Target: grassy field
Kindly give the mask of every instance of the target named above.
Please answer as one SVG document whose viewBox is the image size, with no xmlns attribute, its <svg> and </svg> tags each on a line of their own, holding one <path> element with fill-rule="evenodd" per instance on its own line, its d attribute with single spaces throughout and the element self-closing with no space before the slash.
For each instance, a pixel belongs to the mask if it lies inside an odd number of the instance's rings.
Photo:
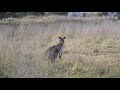
<svg viewBox="0 0 120 90">
<path fill-rule="evenodd" d="M 3 24 L 0 21 L 0 77 L 3 78 L 119 78 L 120 76 L 120 25 L 120 21 L 113 22 L 113 21 L 106 17 L 98 17 L 74 18 L 62 16 L 50 16 L 46 17 L 25 17 L 21 19 L 11 19 L 15 23 L 14 24 L 8 23 L 9 19 L 5 22 L 8 22 Z M 55 64 L 53 65 L 47 62 L 47 60 L 44 60 L 44 52 L 51 46 L 55 45 L 59 43 L 59 36 L 63 37 L 65 36 L 66 37 L 64 45 L 63 54 L 62 58 L 57 58 Z M 17 20 L 17 24 L 15 24 L 16 21 Z"/>
</svg>

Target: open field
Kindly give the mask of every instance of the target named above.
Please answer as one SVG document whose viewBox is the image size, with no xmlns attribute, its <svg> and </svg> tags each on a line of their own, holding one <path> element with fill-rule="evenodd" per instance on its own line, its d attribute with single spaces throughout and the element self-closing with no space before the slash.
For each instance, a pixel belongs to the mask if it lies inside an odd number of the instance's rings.
<svg viewBox="0 0 120 90">
<path fill-rule="evenodd" d="M 9 23 L 5 24 L 0 24 L 0 77 L 2 78 L 6 77 L 11 78 L 119 78 L 120 76 L 120 21 L 113 22 L 113 21 L 108 18 L 104 17 L 96 17 L 78 18 L 74 18 L 61 16 L 47 16 L 49 17 L 44 17 L 32 18 L 32 19 L 28 17 L 20 19 L 12 19 L 15 23 L 15 20 L 20 23 L 14 24 Z M 44 60 L 43 54 L 47 48 L 48 49 L 51 46 L 55 45 L 60 42 L 59 41 L 59 36 L 63 37 L 65 36 L 66 37 L 63 50 L 63 55 L 61 59 L 60 58 L 56 59 L 56 61 L 54 65 L 51 64 Z"/>
</svg>

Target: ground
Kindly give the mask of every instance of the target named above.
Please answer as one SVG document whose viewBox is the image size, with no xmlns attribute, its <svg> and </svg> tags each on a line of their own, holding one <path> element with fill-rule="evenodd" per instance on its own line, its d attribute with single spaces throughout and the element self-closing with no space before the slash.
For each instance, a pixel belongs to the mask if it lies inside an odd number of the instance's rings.
<svg viewBox="0 0 120 90">
<path fill-rule="evenodd" d="M 120 77 L 120 29 L 119 31 L 120 25 L 120 21 L 115 22 L 106 17 L 85 17 L 75 18 L 64 16 L 48 16 L 46 17 L 25 17 L 21 19 L 9 19 L 3 22 L 1 20 L 0 29 L 0 77 L 15 78 L 23 78 L 27 77 L 36 78 L 40 77 L 43 78 L 115 78 Z M 55 64 L 48 63 L 47 60 L 44 60 L 44 52 L 50 47 L 59 43 L 59 36 L 64 37 L 66 37 L 63 50 L 63 54 L 62 58 L 57 58 Z M 9 20 L 13 20 L 10 23 Z"/>
</svg>

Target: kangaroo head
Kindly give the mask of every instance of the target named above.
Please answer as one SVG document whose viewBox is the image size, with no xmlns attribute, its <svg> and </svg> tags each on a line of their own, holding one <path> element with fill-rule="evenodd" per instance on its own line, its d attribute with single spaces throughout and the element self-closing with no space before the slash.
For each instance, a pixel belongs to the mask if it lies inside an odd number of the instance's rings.
<svg viewBox="0 0 120 90">
<path fill-rule="evenodd" d="M 64 43 L 64 39 L 67 37 L 60 38 L 62 37 L 59 37 L 60 41 L 60 44 L 63 44 Z"/>
</svg>

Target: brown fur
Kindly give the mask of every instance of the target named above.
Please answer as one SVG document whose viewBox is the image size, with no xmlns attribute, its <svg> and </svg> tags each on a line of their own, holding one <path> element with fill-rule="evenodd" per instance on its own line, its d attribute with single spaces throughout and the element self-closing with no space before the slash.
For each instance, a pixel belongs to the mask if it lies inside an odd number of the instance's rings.
<svg viewBox="0 0 120 90">
<path fill-rule="evenodd" d="M 45 53 L 48 59 L 51 60 L 51 63 L 54 63 L 56 58 L 58 57 L 58 54 L 60 59 L 62 55 L 62 50 L 64 42 L 64 40 L 66 37 L 63 38 L 59 37 L 60 41 L 58 45 L 53 46 L 48 49 L 47 49 Z"/>
</svg>

